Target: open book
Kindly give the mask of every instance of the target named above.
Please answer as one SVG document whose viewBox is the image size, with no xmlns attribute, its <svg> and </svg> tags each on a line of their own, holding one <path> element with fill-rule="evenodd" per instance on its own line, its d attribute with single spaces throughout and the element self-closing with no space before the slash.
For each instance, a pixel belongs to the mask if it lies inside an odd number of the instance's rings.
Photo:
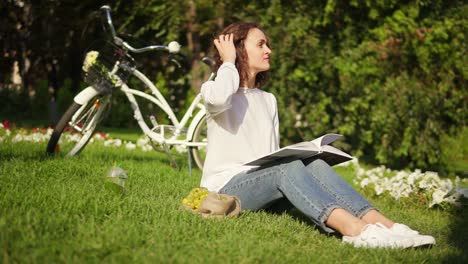
<svg viewBox="0 0 468 264">
<path fill-rule="evenodd" d="M 315 159 L 321 159 L 328 163 L 331 166 L 347 161 L 351 160 L 352 156 L 330 145 L 328 145 L 343 136 L 338 134 L 326 134 L 311 141 L 302 142 L 285 147 L 252 161 L 244 164 L 253 166 L 268 165 L 274 162 L 287 162 L 295 160 L 304 160 L 311 161 Z"/>
</svg>

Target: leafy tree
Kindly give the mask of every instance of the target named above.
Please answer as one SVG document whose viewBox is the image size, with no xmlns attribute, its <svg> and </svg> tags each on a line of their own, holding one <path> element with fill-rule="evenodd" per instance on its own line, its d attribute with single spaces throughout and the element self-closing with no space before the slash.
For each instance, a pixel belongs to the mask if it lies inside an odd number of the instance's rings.
<svg viewBox="0 0 468 264">
<path fill-rule="evenodd" d="M 212 39 L 214 34 L 228 24 L 238 21 L 255 21 L 261 24 L 270 38 L 273 50 L 271 81 L 263 88 L 276 94 L 280 110 L 282 144 L 310 139 L 327 132 L 339 132 L 346 136 L 340 147 L 367 161 L 385 164 L 392 167 L 417 167 L 444 171 L 453 157 L 463 161 L 467 156 L 451 152 L 466 153 L 466 149 L 453 147 L 467 137 L 468 103 L 467 79 L 468 73 L 466 50 L 468 5 L 463 1 L 392 0 L 334 1 L 302 0 L 290 2 L 278 0 L 228 1 L 198 0 L 138 0 L 130 2 L 119 0 L 112 3 L 112 14 L 119 34 L 136 46 L 158 43 L 166 44 L 173 40 L 180 41 L 185 56 L 183 69 L 177 69 L 166 55 L 159 53 L 136 55 L 139 68 L 150 76 L 164 93 L 169 96 L 174 107 L 183 109 L 198 90 L 211 70 L 200 64 L 200 57 L 212 53 Z M 0 23 L 2 59 L 0 63 L 1 80 L 0 89 L 11 86 L 9 79 L 13 63 L 17 60 L 24 85 L 23 94 L 36 89 L 41 80 L 46 80 L 51 88 L 68 87 L 73 95 L 80 88 L 82 57 L 91 40 L 103 35 L 96 16 L 100 4 L 93 1 L 45 1 L 25 2 L 9 0 L 0 6 Z M 8 94 L 2 89 L 0 96 L 19 98 Z M 71 79 L 71 85 L 63 83 L 66 78 Z M 119 124 L 127 125 L 124 121 L 115 119 Z"/>
</svg>

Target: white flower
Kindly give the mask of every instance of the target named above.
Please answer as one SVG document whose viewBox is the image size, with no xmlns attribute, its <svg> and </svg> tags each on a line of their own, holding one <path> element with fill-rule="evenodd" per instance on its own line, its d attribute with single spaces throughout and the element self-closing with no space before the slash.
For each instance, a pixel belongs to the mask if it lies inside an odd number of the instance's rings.
<svg viewBox="0 0 468 264">
<path fill-rule="evenodd" d="M 432 172 L 430 171 L 423 173 L 418 169 L 412 172 L 400 171 L 393 171 L 382 166 L 367 170 L 363 169 L 358 162 L 355 164 L 356 176 L 353 180 L 354 183 L 362 188 L 373 188 L 377 196 L 387 192 L 392 197 L 398 200 L 403 197 L 409 197 L 412 195 L 418 195 L 426 193 L 432 194 L 432 199 L 429 205 L 431 207 L 436 204 L 445 203 L 449 203 L 457 205 L 457 200 L 462 194 L 458 185 L 461 180 L 458 177 L 455 181 L 455 188 L 452 180 L 448 179 L 441 179 L 436 172 Z"/>
<path fill-rule="evenodd" d="M 434 206 L 436 204 L 440 204 L 445 201 L 444 197 L 448 193 L 441 190 L 435 190 L 433 194 L 432 195 L 432 200 L 429 206 L 430 207 Z"/>
<path fill-rule="evenodd" d="M 150 141 L 148 137 L 142 137 L 137 140 L 136 145 L 140 148 L 145 152 L 150 151 L 152 150 L 152 146 Z"/>
<path fill-rule="evenodd" d="M 114 147 L 120 147 L 122 144 L 122 140 L 118 139 L 108 139 L 110 140 L 105 140 L 104 142 L 104 146 L 107 147 L 113 146 Z"/>
<path fill-rule="evenodd" d="M 137 141 L 136 145 L 138 146 L 142 146 L 141 147 L 149 144 L 149 139 L 146 137 L 142 137 L 144 138 L 139 138 Z"/>
<path fill-rule="evenodd" d="M 361 182 L 360 184 L 361 188 L 364 188 L 370 183 L 369 178 L 364 178 Z"/>
<path fill-rule="evenodd" d="M 141 146 L 142 151 L 147 152 L 147 151 L 151 151 L 153 149 L 151 145 L 148 144 L 146 145 Z"/>
<path fill-rule="evenodd" d="M 380 166 L 376 168 L 375 169 L 376 173 L 380 176 L 383 176 L 386 169 L 385 166 Z"/>
<path fill-rule="evenodd" d="M 426 172 L 424 175 L 424 177 L 422 179 L 419 183 L 419 188 L 423 189 L 430 190 L 438 186 L 439 186 L 440 179 L 436 173 L 430 172 Z"/>
<path fill-rule="evenodd" d="M 415 171 L 410 174 L 409 175 L 407 179 L 409 184 L 414 185 L 415 185 L 415 182 L 420 179 L 423 175 L 424 174 L 421 174 L 420 170 L 417 170 Z"/>
<path fill-rule="evenodd" d="M 399 184 L 393 188 L 389 190 L 391 196 L 398 200 L 399 199 L 402 197 L 408 197 L 410 192 L 411 192 L 411 187 L 410 189 L 409 185 L 403 184 L 402 185 L 400 181 Z"/>
<path fill-rule="evenodd" d="M 114 142 L 114 146 L 119 147 L 122 145 L 122 140 L 120 139 L 115 139 Z"/>
<path fill-rule="evenodd" d="M 382 194 L 384 190 L 380 185 L 376 184 L 374 188 L 375 191 L 377 195 L 381 195 Z"/>
<path fill-rule="evenodd" d="M 379 184 L 380 181 L 384 181 L 384 182 L 388 180 L 387 178 L 382 179 L 374 175 L 370 175 L 369 178 L 370 182 L 375 184 Z"/>
<path fill-rule="evenodd" d="M 84 61 L 83 66 L 82 68 L 84 72 L 88 72 L 89 68 L 96 63 L 97 57 L 99 56 L 99 52 L 95 51 L 91 51 L 87 53 Z"/>
<path fill-rule="evenodd" d="M 53 129 L 52 128 L 48 128 L 46 131 L 46 135 L 49 137 L 52 135 L 53 131 Z"/>
<path fill-rule="evenodd" d="M 296 127 L 297 128 L 302 126 L 302 115 L 300 114 L 296 114 L 295 119 L 296 123 L 295 121 L 294 127 Z"/>
<path fill-rule="evenodd" d="M 81 138 L 82 137 L 78 134 L 66 134 L 65 137 L 66 141 L 71 142 L 78 142 Z"/>
<path fill-rule="evenodd" d="M 175 150 L 179 153 L 186 153 L 187 151 L 187 150 L 186 146 L 182 145 L 175 145 Z"/>
<path fill-rule="evenodd" d="M 360 167 L 357 169 L 356 175 L 357 173 L 357 177 L 361 177 L 365 175 L 365 170 Z"/>
<path fill-rule="evenodd" d="M 15 143 L 19 142 L 24 141 L 24 136 L 19 134 L 17 134 L 13 137 L 12 142 Z"/>
<path fill-rule="evenodd" d="M 114 141 L 110 139 L 105 141 L 104 142 L 104 146 L 107 147 L 111 146 L 113 142 Z"/>
<path fill-rule="evenodd" d="M 128 150 L 134 150 L 136 149 L 136 145 L 135 144 L 131 142 L 127 142 L 125 145 L 125 148 Z"/>
<path fill-rule="evenodd" d="M 302 127 L 302 122 L 300 121 L 296 121 L 294 125 L 295 129 L 296 128 Z"/>
<path fill-rule="evenodd" d="M 408 175 L 405 171 L 400 171 L 393 177 L 396 179 L 402 181 L 406 179 L 407 179 Z"/>
<path fill-rule="evenodd" d="M 453 185 L 452 181 L 451 181 L 447 179 L 443 180 L 441 180 L 439 185 L 441 189 L 445 191 L 449 191 L 453 189 Z"/>
<path fill-rule="evenodd" d="M 100 141 L 104 141 L 105 139 L 108 135 L 106 134 L 102 135 L 101 133 L 98 133 L 94 134 L 93 138 Z"/>
<path fill-rule="evenodd" d="M 180 50 L 181 46 L 178 42 L 174 41 L 173 41 L 168 44 L 168 49 L 170 53 L 178 53 Z"/>
</svg>

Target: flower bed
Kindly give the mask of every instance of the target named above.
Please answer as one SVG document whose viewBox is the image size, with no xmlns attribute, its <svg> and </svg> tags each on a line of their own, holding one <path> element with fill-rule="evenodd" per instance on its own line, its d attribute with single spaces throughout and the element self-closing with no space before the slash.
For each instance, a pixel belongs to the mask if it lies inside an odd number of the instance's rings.
<svg viewBox="0 0 468 264">
<path fill-rule="evenodd" d="M 458 176 L 453 180 L 446 178 L 440 178 L 436 172 L 429 171 L 423 172 L 418 169 L 414 171 L 395 171 L 385 167 L 381 166 L 366 170 L 361 166 L 357 160 L 354 160 L 345 165 L 353 166 L 356 172 L 356 176 L 353 181 L 358 186 L 363 189 L 371 192 L 378 196 L 386 194 L 390 195 L 393 199 L 400 200 L 406 198 L 415 199 L 420 203 L 427 205 L 429 207 L 439 206 L 444 207 L 451 204 L 455 205 L 459 205 L 459 199 L 463 196 L 468 197 L 467 188 L 460 187 L 460 183 L 468 180 L 461 180 Z"/>
</svg>

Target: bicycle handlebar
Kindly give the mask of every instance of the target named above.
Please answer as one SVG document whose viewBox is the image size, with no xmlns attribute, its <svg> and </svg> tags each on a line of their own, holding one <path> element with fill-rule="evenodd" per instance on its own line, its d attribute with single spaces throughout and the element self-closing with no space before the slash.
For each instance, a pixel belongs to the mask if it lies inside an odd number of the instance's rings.
<svg viewBox="0 0 468 264">
<path fill-rule="evenodd" d="M 124 48 L 134 53 L 142 53 L 147 51 L 158 50 L 163 50 L 167 51 L 171 53 L 178 53 L 180 50 L 180 45 L 178 42 L 174 41 L 170 42 L 168 46 L 162 45 L 152 45 L 141 48 L 135 48 L 130 45 L 122 39 L 116 35 L 116 32 L 112 22 L 111 13 L 110 15 L 111 8 L 107 5 L 103 5 L 100 9 L 104 11 L 106 14 L 106 18 L 107 24 L 108 24 L 111 31 L 112 38 L 115 44 Z"/>
</svg>

